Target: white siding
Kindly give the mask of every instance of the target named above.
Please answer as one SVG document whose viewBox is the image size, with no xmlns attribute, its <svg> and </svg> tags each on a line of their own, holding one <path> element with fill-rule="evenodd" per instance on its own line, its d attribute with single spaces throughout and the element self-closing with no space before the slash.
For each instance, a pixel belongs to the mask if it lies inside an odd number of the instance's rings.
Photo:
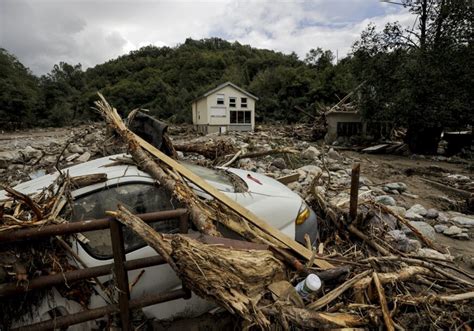
<svg viewBox="0 0 474 331">
<path fill-rule="evenodd" d="M 193 124 L 208 124 L 209 120 L 207 108 L 207 102 L 206 98 L 203 98 L 194 102 L 193 103 L 193 112 L 195 108 L 196 110 L 196 118 L 195 122 L 193 117 Z"/>
</svg>

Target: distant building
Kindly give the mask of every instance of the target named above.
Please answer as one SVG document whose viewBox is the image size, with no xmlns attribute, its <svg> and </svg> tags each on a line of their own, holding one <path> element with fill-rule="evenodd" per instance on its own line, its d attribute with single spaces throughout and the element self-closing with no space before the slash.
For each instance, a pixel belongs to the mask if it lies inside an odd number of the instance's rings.
<svg viewBox="0 0 474 331">
<path fill-rule="evenodd" d="M 342 138 L 345 139 L 355 136 L 368 139 L 374 139 L 389 138 L 393 126 L 393 122 L 371 122 L 369 123 L 363 120 L 359 111 L 350 110 L 340 111 L 333 110 L 326 113 L 325 115 L 327 127 L 327 132 L 325 138 L 325 142 L 330 144 L 337 140 Z"/>
<path fill-rule="evenodd" d="M 331 111 L 326 114 L 327 132 L 325 139 L 326 143 L 332 143 L 340 137 L 365 136 L 366 132 L 366 123 L 363 123 L 361 116 L 358 111 Z"/>
<path fill-rule="evenodd" d="M 206 133 L 212 133 L 230 131 L 253 131 L 255 126 L 255 103 L 258 99 L 257 97 L 230 82 L 226 82 L 209 91 L 192 102 L 192 115 L 194 127 L 200 132 Z"/>
</svg>

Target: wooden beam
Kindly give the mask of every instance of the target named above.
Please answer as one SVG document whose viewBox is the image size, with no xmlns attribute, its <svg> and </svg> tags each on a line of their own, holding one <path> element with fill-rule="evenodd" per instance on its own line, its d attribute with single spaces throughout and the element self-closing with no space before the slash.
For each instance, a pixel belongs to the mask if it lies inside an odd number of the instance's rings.
<svg viewBox="0 0 474 331">
<path fill-rule="evenodd" d="M 281 183 L 286 185 L 299 180 L 300 174 L 298 173 L 294 173 L 289 175 L 277 178 L 276 180 L 280 182 Z"/>
</svg>

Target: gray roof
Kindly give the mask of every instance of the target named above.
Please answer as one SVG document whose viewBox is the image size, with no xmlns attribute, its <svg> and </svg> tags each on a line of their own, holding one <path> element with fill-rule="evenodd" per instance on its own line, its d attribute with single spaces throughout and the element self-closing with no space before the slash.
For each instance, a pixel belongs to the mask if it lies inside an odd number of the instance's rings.
<svg viewBox="0 0 474 331">
<path fill-rule="evenodd" d="M 199 100 L 212 94 L 218 91 L 227 86 L 231 86 L 237 90 L 251 98 L 258 100 L 258 97 L 257 97 L 250 93 L 246 91 L 229 81 L 222 84 L 200 96 L 194 99 L 193 102 Z"/>
</svg>

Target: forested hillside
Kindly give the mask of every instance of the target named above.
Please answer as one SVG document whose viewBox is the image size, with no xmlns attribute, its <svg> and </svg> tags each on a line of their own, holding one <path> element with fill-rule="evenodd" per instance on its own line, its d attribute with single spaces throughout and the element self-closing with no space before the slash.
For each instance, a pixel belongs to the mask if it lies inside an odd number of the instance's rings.
<svg viewBox="0 0 474 331">
<path fill-rule="evenodd" d="M 386 25 L 384 29 L 369 24 L 359 40 L 355 42 L 349 55 L 336 63 L 333 54 L 315 46 L 302 60 L 294 53 L 289 55 L 230 42 L 216 38 L 197 40 L 188 39 L 182 44 L 172 48 L 148 46 L 84 71 L 80 64 L 59 63 L 48 74 L 39 78 L 32 75 L 12 54 L 0 48 L 0 127 L 9 129 L 28 126 L 49 125 L 59 126 L 77 121 L 94 119 L 98 117 L 91 108 L 100 90 L 115 107 L 125 114 L 135 108 L 145 108 L 161 119 L 179 123 L 191 119 L 191 100 L 224 81 L 230 81 L 246 89 L 260 98 L 257 104 L 257 121 L 273 121 L 296 122 L 305 116 L 294 108 L 298 106 L 312 113 L 336 102 L 360 83 L 365 82 L 353 99 L 367 121 L 388 121 L 408 129 L 407 140 L 413 152 L 434 153 L 443 129 L 460 129 L 473 124 L 474 50 L 473 46 L 474 12 L 472 1 L 401 0 L 417 18 L 418 26 L 408 31 L 396 23 Z"/>
<path fill-rule="evenodd" d="M 1 106 L 4 120 L 24 125 L 62 125 L 75 120 L 92 119 L 96 116 L 91 108 L 96 97 L 97 91 L 101 91 L 120 111 L 127 112 L 138 107 L 149 109 L 151 113 L 163 119 L 176 122 L 190 121 L 191 109 L 190 103 L 196 97 L 223 82 L 230 81 L 248 90 L 260 98 L 258 105 L 258 120 L 264 121 L 273 120 L 296 121 L 302 114 L 294 109 L 296 105 L 305 108 L 334 103 L 353 86 L 351 76 L 343 63 L 337 66 L 332 63 L 332 54 L 319 49 L 313 50 L 306 62 L 298 59 L 295 54 L 287 55 L 273 51 L 253 48 L 236 42 L 232 43 L 216 38 L 198 40 L 188 39 L 176 48 L 148 46 L 115 59 L 83 71 L 80 65 L 72 65 L 65 63 L 56 64 L 50 73 L 38 79 L 31 75 L 14 57 L 3 50 L 1 54 L 6 66 L 21 67 L 22 76 L 17 78 L 31 81 L 24 93 L 34 94 L 39 100 L 39 104 L 23 105 L 21 110 L 16 106 Z M 12 100 L 8 95 L 1 100 Z M 5 80 L 4 84 L 10 84 L 10 80 Z M 21 115 L 26 111 L 28 118 Z"/>
</svg>

